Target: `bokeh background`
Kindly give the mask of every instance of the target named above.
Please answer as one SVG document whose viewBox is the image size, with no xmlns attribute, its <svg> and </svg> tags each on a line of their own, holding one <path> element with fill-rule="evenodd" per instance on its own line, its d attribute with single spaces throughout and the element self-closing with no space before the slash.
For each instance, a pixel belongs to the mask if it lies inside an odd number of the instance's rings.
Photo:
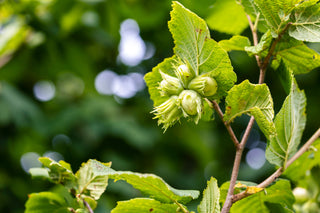
<svg viewBox="0 0 320 213">
<path fill-rule="evenodd" d="M 42 166 L 36 159 L 41 156 L 47 156 L 57 160 L 63 159 L 71 164 L 74 171 L 90 158 L 105 162 L 112 161 L 112 167 L 117 170 L 128 170 L 145 173 L 153 173 L 162 177 L 175 188 L 203 190 L 210 176 L 217 178 L 220 185 L 229 179 L 233 162 L 234 148 L 220 120 L 209 123 L 200 122 L 198 126 L 184 121 L 171 128 L 164 134 L 150 112 L 153 107 L 142 76 L 165 58 L 172 56 L 174 44 L 167 26 L 172 3 L 168 0 L 0 0 L 0 202 L 0 212 L 22 212 L 29 193 L 48 190 L 55 186 L 47 182 L 32 180 L 28 172 L 29 168 Z M 241 166 L 239 179 L 259 182 L 274 170 L 264 159 L 265 139 L 256 125 L 250 137 Z M 319 70 L 314 70 L 308 74 L 297 77 L 300 87 L 305 90 L 308 98 L 308 120 L 303 139 L 307 139 L 319 125 L 320 81 Z M 125 183 L 110 183 L 95 212 L 108 212 L 116 205 L 116 201 L 138 196 L 140 194 Z M 230 56 L 239 82 L 247 78 L 252 82 L 258 82 L 258 71 L 254 58 L 242 52 L 231 52 Z M 269 69 L 266 80 L 273 96 L 275 111 L 279 110 L 286 95 L 277 77 L 276 71 Z M 206 20 L 215 10 L 214 4 L 220 1 L 204 0 L 180 0 L 184 5 Z M 233 126 L 238 137 L 243 133 L 248 117 L 244 116 L 234 121 Z M 233 35 L 212 31 L 212 37 L 217 41 L 229 38 Z M 309 45 L 319 52 L 320 47 L 316 44 Z M 242 33 L 250 37 L 250 31 L 247 29 Z"/>
</svg>

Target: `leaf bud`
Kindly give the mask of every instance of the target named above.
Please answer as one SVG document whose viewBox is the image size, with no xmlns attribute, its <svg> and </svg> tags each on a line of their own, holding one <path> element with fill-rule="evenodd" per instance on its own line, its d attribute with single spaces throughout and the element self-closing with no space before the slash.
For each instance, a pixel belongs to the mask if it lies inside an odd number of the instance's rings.
<svg viewBox="0 0 320 213">
<path fill-rule="evenodd" d="M 189 89 L 197 91 L 199 93 L 204 96 L 210 96 L 214 95 L 217 91 L 218 87 L 216 80 L 214 78 L 207 76 L 197 76 L 189 83 L 188 87 Z"/>
<path fill-rule="evenodd" d="M 163 80 L 160 83 L 158 89 L 159 89 L 162 96 L 167 95 L 177 95 L 183 90 L 183 86 L 181 84 L 179 79 L 164 73 L 160 71 L 160 73 L 162 77 Z"/>
<path fill-rule="evenodd" d="M 201 115 L 202 107 L 202 103 L 201 96 L 196 92 L 192 90 L 185 90 L 181 92 L 179 96 L 181 106 L 184 112 L 188 115 L 197 115 L 195 114 Z"/>
<path fill-rule="evenodd" d="M 175 73 L 177 76 L 181 81 L 186 88 L 188 84 L 188 83 L 193 76 L 192 72 L 190 70 L 187 65 L 183 64 L 179 66 L 175 71 Z"/>
<path fill-rule="evenodd" d="M 160 105 L 155 107 L 153 111 L 150 113 L 154 113 L 155 115 L 154 119 L 157 119 L 158 117 L 158 125 L 163 124 L 163 128 L 165 129 L 165 132 L 167 128 L 171 126 L 179 120 L 182 115 L 182 112 L 179 106 L 179 101 L 178 96 L 171 96 L 171 97 Z"/>
</svg>

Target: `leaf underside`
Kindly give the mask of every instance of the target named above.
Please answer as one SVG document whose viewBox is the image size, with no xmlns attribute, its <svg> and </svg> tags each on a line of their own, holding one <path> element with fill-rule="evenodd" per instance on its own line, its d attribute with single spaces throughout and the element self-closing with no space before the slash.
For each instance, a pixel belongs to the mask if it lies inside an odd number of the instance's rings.
<svg viewBox="0 0 320 213">
<path fill-rule="evenodd" d="M 299 90 L 297 85 L 293 80 L 291 91 L 285 100 L 283 105 L 281 109 L 277 115 L 274 122 L 276 129 L 276 134 L 270 137 L 266 152 L 266 158 L 269 162 L 274 164 L 278 166 L 285 166 L 286 163 L 290 158 L 295 153 L 300 142 L 305 125 L 306 121 L 306 116 L 305 112 L 306 104 L 306 98 L 304 92 Z"/>
<path fill-rule="evenodd" d="M 217 180 L 215 178 L 211 177 L 210 181 L 207 182 L 207 187 L 204 191 L 203 194 L 203 198 L 199 206 L 198 207 L 198 212 L 201 213 L 219 213 L 220 211 L 220 203 L 219 205 L 220 192 L 219 188 L 217 184 Z"/>
</svg>

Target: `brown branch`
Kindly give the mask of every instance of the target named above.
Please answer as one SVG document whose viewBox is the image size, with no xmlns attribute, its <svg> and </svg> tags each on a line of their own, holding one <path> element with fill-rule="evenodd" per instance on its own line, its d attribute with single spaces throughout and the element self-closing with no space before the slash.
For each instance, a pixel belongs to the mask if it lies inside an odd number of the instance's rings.
<svg viewBox="0 0 320 213">
<path fill-rule="evenodd" d="M 246 14 L 246 16 L 248 20 L 249 24 L 252 34 L 254 46 L 258 45 L 258 37 L 257 33 L 256 29 L 257 30 L 255 26 L 252 22 L 250 15 Z M 256 60 L 259 68 L 260 66 L 261 68 L 261 61 L 259 55 L 255 55 Z"/>
<path fill-rule="evenodd" d="M 223 118 L 223 113 L 219 105 L 216 101 L 213 100 L 211 101 L 207 99 L 205 100 L 208 101 L 213 104 L 212 105 L 212 106 L 215 110 L 224 124 L 230 136 L 232 141 L 237 149 L 238 149 L 240 144 L 236 136 L 235 135 L 233 130 L 229 123 L 225 122 Z"/>
<path fill-rule="evenodd" d="M 278 36 L 273 42 L 266 57 L 265 57 L 261 66 L 260 69 L 259 84 L 262 84 L 264 81 L 266 71 L 271 58 L 272 57 L 275 50 L 276 46 L 281 39 L 284 34 L 292 24 L 292 22 L 288 22 L 284 28 L 279 34 Z"/>
<path fill-rule="evenodd" d="M 257 186 L 257 187 L 261 188 L 265 188 L 271 184 L 273 182 L 279 177 L 280 177 L 286 168 L 287 168 L 304 153 L 308 150 L 313 143 L 320 137 L 320 127 L 311 137 L 288 161 L 285 168 L 281 167 L 278 169 L 271 175 Z M 250 195 L 250 194 L 243 192 L 233 196 L 232 201 L 233 203 L 246 197 Z"/>
<path fill-rule="evenodd" d="M 251 131 L 252 127 L 254 123 L 254 117 L 251 117 L 251 118 L 248 124 L 244 135 L 243 136 L 239 146 L 237 146 L 236 154 L 230 182 L 230 184 L 225 202 L 222 209 L 221 213 L 228 213 L 235 199 L 235 195 L 233 195 L 234 191 L 234 186 L 235 186 L 238 175 L 241 159 L 243 151 L 244 148 Z M 260 69 L 259 80 L 259 84 L 263 83 L 265 78 L 265 74 L 270 60 L 273 55 L 274 52 L 277 44 L 280 40 L 288 28 L 288 27 L 293 23 L 289 22 L 278 36 L 278 38 L 274 40 L 269 50 L 267 55 L 261 63 L 260 58 L 257 54 L 256 57 L 257 63 Z M 247 17 L 252 34 L 254 43 L 254 45 L 258 45 L 258 38 L 256 30 L 256 28 L 253 24 L 249 15 L 247 15 Z"/>
<path fill-rule="evenodd" d="M 245 132 L 240 143 L 243 148 L 244 148 L 245 145 L 247 141 L 249 136 L 255 120 L 253 116 L 252 115 L 248 124 Z"/>
<path fill-rule="evenodd" d="M 227 213 L 231 207 L 233 202 L 234 187 L 236 183 L 239 171 L 241 160 L 244 148 L 249 136 L 254 123 L 254 117 L 252 116 L 248 124 L 244 134 L 241 140 L 240 144 L 237 148 L 232 172 L 231 177 L 230 184 L 225 202 L 221 212 L 223 213 Z"/>
</svg>

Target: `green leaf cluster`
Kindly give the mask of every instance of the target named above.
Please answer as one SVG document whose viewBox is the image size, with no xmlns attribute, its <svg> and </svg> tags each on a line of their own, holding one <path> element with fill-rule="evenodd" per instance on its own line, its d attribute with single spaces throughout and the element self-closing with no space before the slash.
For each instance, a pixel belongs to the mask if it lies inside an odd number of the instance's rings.
<svg viewBox="0 0 320 213">
<path fill-rule="evenodd" d="M 170 98 L 170 95 L 163 94 L 159 88 L 159 84 L 163 80 L 163 76 L 159 73 L 164 73 L 173 77 L 178 78 L 176 71 L 180 65 L 186 65 L 191 73 L 186 82 L 181 82 L 185 90 L 188 90 L 188 84 L 194 77 L 209 77 L 214 78 L 217 83 L 217 89 L 216 93 L 208 97 L 202 96 L 201 105 L 201 112 L 194 116 L 186 116 L 190 119 L 193 120 L 197 123 L 200 117 L 205 120 L 209 120 L 212 119 L 213 110 L 206 103 L 205 98 L 218 101 L 227 94 L 227 92 L 233 85 L 236 80 L 236 76 L 232 68 L 228 55 L 220 45 L 210 37 L 210 33 L 205 21 L 189 10 L 184 7 L 178 2 L 173 2 L 173 9 L 171 13 L 171 19 L 169 22 L 169 28 L 174 40 L 175 45 L 174 50 L 175 55 L 173 57 L 166 59 L 153 69 L 152 72 L 146 74 L 145 78 L 149 91 L 151 99 L 154 101 L 155 110 Z M 181 114 L 174 117 L 169 116 L 171 112 L 166 113 L 166 115 L 159 115 L 159 124 L 163 124 L 165 129 L 174 124 L 186 113 L 182 114 L 182 108 L 178 102 L 177 107 Z"/>
<path fill-rule="evenodd" d="M 67 194 L 56 192 L 43 192 L 30 194 L 26 206 L 26 213 L 43 212 L 68 212 L 72 211 L 79 212 L 89 212 L 88 208 L 84 203 L 86 202 L 93 211 L 97 207 L 97 201 L 106 190 L 109 179 L 119 180 L 123 180 L 130 184 L 135 188 L 139 190 L 149 198 L 137 198 L 126 201 L 119 202 L 112 212 L 149 212 L 150 210 L 153 212 L 180 212 L 176 209 L 187 209 L 184 205 L 193 200 L 198 198 L 200 192 L 193 190 L 181 190 L 175 189 L 169 185 L 161 178 L 155 175 L 120 171 L 116 171 L 110 168 L 111 163 L 102 163 L 94 159 L 82 164 L 79 170 L 74 175 L 69 164 L 63 161 L 56 162 L 49 158 L 43 157 L 38 160 L 40 160 L 46 168 L 37 168 L 30 170 L 31 175 L 37 178 L 41 177 L 46 178 L 54 183 L 63 185 L 67 191 Z"/>
<path fill-rule="evenodd" d="M 44 192 L 31 194 L 26 204 L 26 213 L 31 212 L 29 213 L 36 212 L 35 209 L 39 208 L 38 212 L 50 212 L 52 208 L 56 208 L 58 213 L 61 210 L 70 212 L 70 209 L 74 209 L 74 211 L 80 211 L 81 209 L 85 212 L 89 211 L 84 204 L 84 200 L 93 209 L 95 209 L 97 205 L 97 201 L 105 190 L 108 184 L 108 175 L 114 171 L 110 167 L 112 163 L 101 163 L 95 160 L 90 160 L 82 165 L 76 174 L 73 173 L 70 164 L 63 161 L 58 162 L 46 157 L 42 157 L 38 160 L 47 168 L 34 168 L 29 171 L 34 178 L 45 178 L 54 183 L 63 185 L 67 189 L 69 194 L 67 195 L 55 192 Z"/>
</svg>

